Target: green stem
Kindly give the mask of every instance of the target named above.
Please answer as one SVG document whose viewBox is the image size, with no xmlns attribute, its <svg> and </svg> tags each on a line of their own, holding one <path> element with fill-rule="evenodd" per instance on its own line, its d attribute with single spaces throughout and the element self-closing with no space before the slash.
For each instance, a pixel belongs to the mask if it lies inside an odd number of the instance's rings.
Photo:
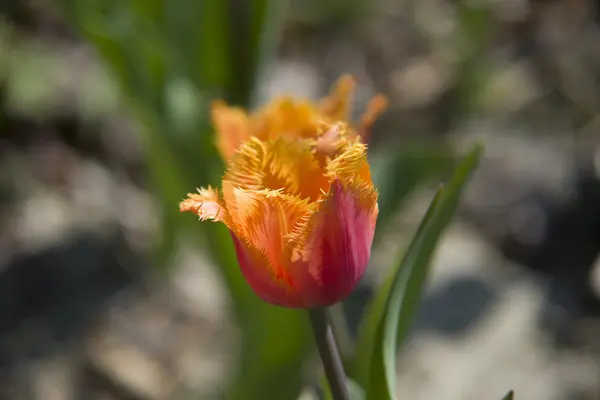
<svg viewBox="0 0 600 400">
<path fill-rule="evenodd" d="M 310 320 L 318 350 L 322 361 L 326 377 L 328 381 L 334 400 L 350 400 L 349 393 L 346 384 L 346 377 L 331 326 L 328 320 L 325 307 L 308 310 Z"/>
</svg>

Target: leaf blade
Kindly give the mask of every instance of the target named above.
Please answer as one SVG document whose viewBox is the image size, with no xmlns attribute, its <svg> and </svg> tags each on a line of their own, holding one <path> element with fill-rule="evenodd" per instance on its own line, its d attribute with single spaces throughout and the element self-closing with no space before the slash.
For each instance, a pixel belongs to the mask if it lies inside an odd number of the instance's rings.
<svg viewBox="0 0 600 400">
<path fill-rule="evenodd" d="M 368 322 L 376 327 L 372 331 L 374 337 L 363 339 L 372 342 L 360 344 L 364 348 L 372 347 L 372 352 L 364 351 L 368 356 L 360 361 L 370 366 L 367 378 L 360 383 L 366 382 L 367 400 L 396 399 L 394 384 L 396 377 L 396 368 L 395 364 L 397 348 L 401 345 L 407 334 L 414 314 L 417 308 L 428 273 L 430 261 L 439 239 L 450 221 L 469 178 L 476 167 L 483 148 L 478 144 L 462 161 L 449 184 L 437 192 L 405 255 L 388 279 L 374 300 L 375 305 L 367 316 Z"/>
</svg>

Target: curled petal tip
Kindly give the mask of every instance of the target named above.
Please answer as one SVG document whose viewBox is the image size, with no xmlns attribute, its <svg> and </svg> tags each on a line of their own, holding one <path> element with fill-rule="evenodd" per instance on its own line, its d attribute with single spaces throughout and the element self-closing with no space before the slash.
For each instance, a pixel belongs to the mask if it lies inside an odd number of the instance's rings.
<svg viewBox="0 0 600 400">
<path fill-rule="evenodd" d="M 360 122 L 358 129 L 359 133 L 363 140 L 363 141 L 367 142 L 371 133 L 370 130 L 371 127 L 375 121 L 387 108 L 389 103 L 387 97 L 383 95 L 379 94 L 370 100 L 366 110 L 362 116 Z"/>
<path fill-rule="evenodd" d="M 229 160 L 233 155 L 238 147 L 252 136 L 249 117 L 245 111 L 238 107 L 230 107 L 224 101 L 216 100 L 211 105 L 211 114 L 212 122 L 216 130 L 216 144 L 221 156 L 225 160 Z"/>
<path fill-rule="evenodd" d="M 180 202 L 179 205 L 180 212 L 192 212 L 197 215 L 202 221 L 207 220 L 222 221 L 224 217 L 223 215 L 224 211 L 223 207 L 220 201 L 218 192 L 210 187 L 198 189 L 198 193 L 188 193 L 187 198 Z"/>
</svg>

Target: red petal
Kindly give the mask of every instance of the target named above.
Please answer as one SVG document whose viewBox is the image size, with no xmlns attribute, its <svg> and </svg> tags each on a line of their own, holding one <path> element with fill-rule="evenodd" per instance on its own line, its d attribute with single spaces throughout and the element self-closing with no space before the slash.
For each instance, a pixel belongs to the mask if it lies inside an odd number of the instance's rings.
<svg viewBox="0 0 600 400">
<path fill-rule="evenodd" d="M 328 198 L 306 227 L 308 236 L 301 250 L 297 251 L 289 269 L 292 279 L 305 307 L 327 306 L 342 300 L 350 294 L 364 274 L 369 261 L 377 214 L 377 202 L 366 203 L 360 187 L 344 186 L 338 179 L 332 183 Z"/>
<path fill-rule="evenodd" d="M 240 268 L 245 278 L 255 293 L 263 300 L 275 305 L 292 308 L 302 308 L 302 304 L 298 296 L 295 291 L 286 280 L 276 278 L 267 258 L 257 250 L 251 247 L 242 240 L 238 239 L 232 232 L 232 236 Z"/>
</svg>

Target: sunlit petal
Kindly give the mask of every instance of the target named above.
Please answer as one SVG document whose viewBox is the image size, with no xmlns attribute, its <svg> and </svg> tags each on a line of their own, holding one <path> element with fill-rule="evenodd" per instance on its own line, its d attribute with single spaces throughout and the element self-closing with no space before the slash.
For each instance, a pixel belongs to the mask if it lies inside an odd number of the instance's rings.
<svg viewBox="0 0 600 400">
<path fill-rule="evenodd" d="M 187 198 L 181 202 L 179 206 L 181 212 L 192 212 L 199 216 L 200 220 L 205 221 L 203 220 L 223 221 L 226 215 L 226 211 L 223 206 L 219 197 L 219 193 L 214 189 L 209 186 L 206 188 L 202 188 L 198 189 L 198 193 L 189 193 Z"/>
<path fill-rule="evenodd" d="M 292 283 L 285 267 L 285 260 L 282 256 L 286 238 L 300 220 L 310 209 L 309 203 L 294 196 L 282 194 L 281 191 L 267 190 L 257 191 L 244 189 L 234 186 L 230 181 L 223 181 L 224 199 L 230 214 L 235 235 L 246 241 L 264 254 L 269 261 L 269 266 L 273 275 L 279 279 L 285 280 L 288 284 Z"/>
<path fill-rule="evenodd" d="M 328 190 L 329 184 L 328 178 L 323 175 L 323 167 L 315 158 L 309 142 L 280 138 L 266 142 L 253 138 L 243 145 L 232 159 L 223 180 L 230 181 L 235 186 L 256 190 L 270 189 L 272 190 L 285 189 L 285 193 L 315 200 L 320 196 L 323 190 Z"/>
<path fill-rule="evenodd" d="M 243 109 L 236 107 L 229 107 L 223 101 L 218 101 L 213 103 L 211 110 L 212 121 L 217 133 L 216 137 L 217 147 L 223 160 L 229 160 L 233 155 L 238 147 L 252 136 L 250 120 L 247 114 Z"/>
</svg>

